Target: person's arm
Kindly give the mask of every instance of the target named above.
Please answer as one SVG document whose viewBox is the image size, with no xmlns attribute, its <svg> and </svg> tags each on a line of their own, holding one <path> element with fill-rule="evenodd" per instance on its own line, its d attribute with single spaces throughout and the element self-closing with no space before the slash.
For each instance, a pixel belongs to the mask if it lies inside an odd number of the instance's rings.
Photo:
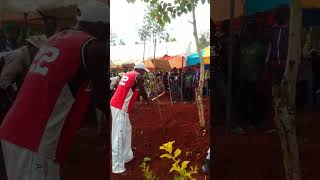
<svg viewBox="0 0 320 180">
<path fill-rule="evenodd" d="M 106 104 L 107 106 L 108 95 L 108 91 L 109 87 L 108 82 L 109 81 L 107 77 L 108 73 L 107 61 L 108 61 L 107 55 L 109 54 L 109 48 L 108 48 L 106 43 L 100 42 L 96 40 L 94 40 L 85 46 L 83 63 L 86 70 L 88 74 L 89 78 L 92 82 L 93 88 L 92 90 L 93 100 L 95 103 L 97 108 L 101 110 L 102 112 L 106 113 L 107 111 Z"/>
<path fill-rule="evenodd" d="M 139 89 L 140 94 L 144 100 L 148 103 L 152 102 L 151 101 L 151 99 L 149 99 L 145 90 L 144 85 L 144 79 L 142 75 L 138 75 L 136 79 L 137 83 L 137 85 Z"/>
<path fill-rule="evenodd" d="M 14 51 L 13 53 L 9 54 L 5 57 L 5 64 L 2 70 L 0 77 L 0 88 L 4 90 L 6 90 L 11 87 L 10 86 L 18 77 L 22 75 L 23 71 L 23 64 L 21 58 L 24 58 L 24 54 L 22 52 L 18 51 Z"/>
</svg>

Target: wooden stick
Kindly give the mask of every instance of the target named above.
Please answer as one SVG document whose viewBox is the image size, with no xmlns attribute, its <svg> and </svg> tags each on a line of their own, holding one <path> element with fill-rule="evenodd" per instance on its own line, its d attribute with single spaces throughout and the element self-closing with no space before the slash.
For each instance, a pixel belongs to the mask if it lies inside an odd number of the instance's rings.
<svg viewBox="0 0 320 180">
<path fill-rule="evenodd" d="M 160 97 L 164 94 L 165 94 L 165 91 L 161 93 L 161 94 L 151 100 L 153 101 Z"/>
</svg>

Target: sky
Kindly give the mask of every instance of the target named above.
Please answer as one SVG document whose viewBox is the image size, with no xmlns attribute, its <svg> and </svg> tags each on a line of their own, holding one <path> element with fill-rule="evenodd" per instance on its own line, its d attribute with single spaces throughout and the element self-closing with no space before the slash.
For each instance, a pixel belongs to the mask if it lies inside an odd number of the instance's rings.
<svg viewBox="0 0 320 180">
<path fill-rule="evenodd" d="M 111 32 L 114 33 L 128 45 L 131 44 L 135 44 L 135 42 L 139 42 L 138 29 L 142 26 L 143 20 L 144 15 L 147 4 L 141 1 L 142 0 L 138 0 L 133 4 L 129 3 L 125 0 L 110 0 L 110 10 Z M 192 13 L 189 13 L 176 18 L 171 23 L 171 24 L 166 27 L 167 32 L 179 42 L 189 43 L 190 41 L 194 44 L 193 28 L 191 23 L 187 21 L 192 21 Z M 210 31 L 210 5 L 207 3 L 203 5 L 199 4 L 196 9 L 197 26 L 198 30 L 198 34 Z"/>
</svg>

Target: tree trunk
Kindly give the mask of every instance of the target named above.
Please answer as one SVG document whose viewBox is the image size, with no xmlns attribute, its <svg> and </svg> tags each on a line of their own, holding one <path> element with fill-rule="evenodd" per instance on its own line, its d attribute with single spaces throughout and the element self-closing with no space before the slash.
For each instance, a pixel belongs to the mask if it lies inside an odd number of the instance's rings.
<svg viewBox="0 0 320 180">
<path fill-rule="evenodd" d="M 296 94 L 296 84 L 297 80 L 298 68 L 299 63 L 301 54 L 301 23 L 302 19 L 301 14 L 301 4 L 300 0 L 290 0 L 291 4 L 290 17 L 290 22 L 289 45 L 288 54 L 285 72 L 283 78 L 281 85 L 279 89 L 274 95 L 275 115 L 274 120 L 276 127 L 277 127 L 281 142 L 281 146 L 284 154 L 284 165 L 286 173 L 286 180 L 301 180 L 301 174 L 299 158 L 299 154 L 297 138 L 296 131 L 296 106 L 295 102 Z"/>
<path fill-rule="evenodd" d="M 191 0 L 192 9 L 193 21 L 194 35 L 197 48 L 197 52 L 200 58 L 200 76 L 199 83 L 198 87 L 195 92 L 196 94 L 196 101 L 198 109 L 199 121 L 200 127 L 201 129 L 205 128 L 205 123 L 203 105 L 203 93 L 204 75 L 204 59 L 201 54 L 201 51 L 199 47 L 199 43 L 197 31 L 196 21 L 195 10 L 195 6 Z"/>
<path fill-rule="evenodd" d="M 157 44 L 155 37 L 154 33 L 153 34 L 154 49 L 154 54 L 153 61 L 155 68 L 155 72 L 157 70 L 156 61 L 155 59 L 156 55 L 156 42 Z"/>
<path fill-rule="evenodd" d="M 143 55 L 143 61 L 144 63 L 145 53 L 145 46 L 146 42 L 144 40 L 144 44 Z"/>
</svg>

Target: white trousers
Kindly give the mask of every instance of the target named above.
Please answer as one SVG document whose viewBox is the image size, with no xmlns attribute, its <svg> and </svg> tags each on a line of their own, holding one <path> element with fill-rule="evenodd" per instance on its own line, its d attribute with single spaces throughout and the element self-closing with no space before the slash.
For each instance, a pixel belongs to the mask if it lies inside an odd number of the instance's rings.
<svg viewBox="0 0 320 180">
<path fill-rule="evenodd" d="M 206 159 L 210 160 L 210 149 L 209 147 L 207 154 L 208 152 Z"/>
<path fill-rule="evenodd" d="M 125 166 L 125 164 L 133 159 L 133 153 L 131 147 L 131 143 L 132 129 L 131 124 L 129 118 L 129 114 L 126 112 L 111 106 L 112 124 L 112 132 L 111 136 L 112 150 L 112 172 L 115 173 L 122 173 L 126 171 Z"/>
<path fill-rule="evenodd" d="M 29 150 L 10 143 L 2 139 L 1 142 L 4 158 L 8 180 L 60 180 L 60 170 L 59 164 L 36 153 Z"/>
</svg>

